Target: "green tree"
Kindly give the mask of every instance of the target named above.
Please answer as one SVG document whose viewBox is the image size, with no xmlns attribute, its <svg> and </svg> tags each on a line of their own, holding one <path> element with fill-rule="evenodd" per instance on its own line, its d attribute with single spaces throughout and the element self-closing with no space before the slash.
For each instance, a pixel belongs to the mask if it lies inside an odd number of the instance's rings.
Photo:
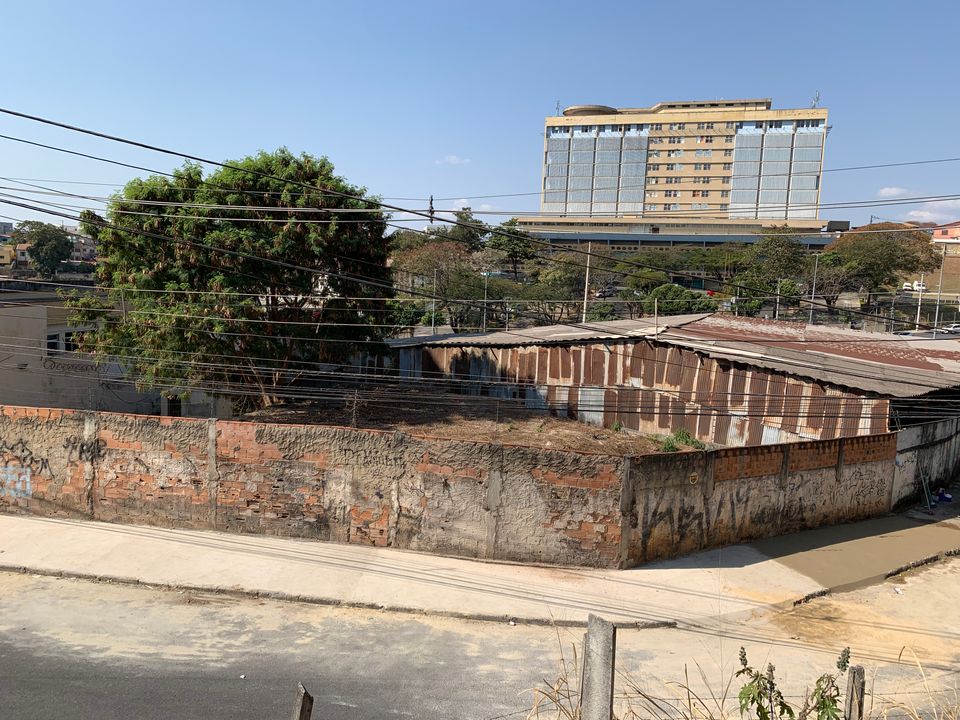
<svg viewBox="0 0 960 720">
<path fill-rule="evenodd" d="M 493 230 L 487 243 L 487 247 L 496 251 L 511 268 L 514 275 L 514 280 L 519 280 L 519 273 L 521 265 L 525 262 L 532 259 L 536 256 L 536 247 L 531 237 L 517 228 L 515 220 L 510 220 Z"/>
<path fill-rule="evenodd" d="M 778 279 L 796 279 L 802 276 L 806 266 L 807 254 L 803 246 L 793 238 L 785 235 L 768 235 L 761 238 L 748 248 L 745 254 L 744 262 L 754 277 L 762 278 L 775 284 Z"/>
<path fill-rule="evenodd" d="M 427 229 L 428 235 L 435 237 L 438 242 L 451 241 L 461 243 L 471 252 L 477 252 L 483 249 L 484 244 L 490 232 L 490 228 L 481 221 L 474 218 L 471 208 L 467 207 L 454 212 L 455 223 L 442 223 Z M 428 236 L 427 241 L 431 241 Z"/>
<path fill-rule="evenodd" d="M 11 235 L 11 240 L 14 244 L 27 243 L 31 245 L 29 252 L 33 268 L 43 277 L 53 277 L 63 261 L 69 260 L 73 247 L 68 233 L 61 228 L 51 224 L 37 221 L 24 221 L 17 226 Z"/>
<path fill-rule="evenodd" d="M 858 228 L 856 232 L 846 233 L 826 249 L 835 253 L 842 265 L 846 266 L 851 277 L 869 291 L 896 286 L 902 278 L 920 272 L 929 272 L 939 267 L 940 257 L 933 245 L 929 232 L 896 223 L 878 223 Z"/>
<path fill-rule="evenodd" d="M 716 308 L 716 301 L 700 293 L 686 289 L 678 285 L 672 284 L 665 284 L 651 291 L 644 299 L 644 310 L 646 314 L 673 315 L 706 312 L 713 312 Z"/>
<path fill-rule="evenodd" d="M 201 166 L 187 163 L 170 177 L 153 176 L 131 181 L 107 209 L 108 228 L 90 213 L 85 216 L 85 230 L 96 234 L 99 245 L 98 280 L 110 290 L 106 303 L 88 296 L 71 300 L 75 322 L 87 325 L 106 319 L 82 338 L 82 347 L 103 359 L 119 355 L 140 386 L 174 389 L 199 387 L 215 392 L 224 387 L 260 406 L 275 402 L 319 363 L 344 361 L 356 349 L 374 347 L 384 333 L 380 327 L 391 282 L 387 263 L 384 218 L 366 202 L 328 192 L 362 196 L 365 191 L 338 178 L 329 160 L 282 149 L 245 158 L 204 178 Z M 147 201 L 191 202 L 189 209 L 142 203 Z"/>
</svg>

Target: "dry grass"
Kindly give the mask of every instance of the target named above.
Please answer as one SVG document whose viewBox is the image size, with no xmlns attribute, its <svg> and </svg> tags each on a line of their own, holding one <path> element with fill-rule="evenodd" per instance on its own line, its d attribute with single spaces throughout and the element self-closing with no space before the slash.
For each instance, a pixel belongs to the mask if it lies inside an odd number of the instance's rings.
<svg viewBox="0 0 960 720">
<path fill-rule="evenodd" d="M 637 455 L 660 452 L 661 442 L 651 437 L 592 426 L 580 422 L 529 411 L 512 403 L 504 402 L 499 408 L 495 400 L 489 398 L 454 396 L 442 406 L 416 402 L 416 393 L 411 393 L 411 402 L 378 402 L 374 400 L 360 404 L 355 413 L 349 404 L 296 404 L 276 406 L 245 415 L 243 419 L 261 422 L 326 425 L 362 428 L 403 432 L 414 435 L 530 446 L 538 448 L 622 455 Z M 690 449 L 692 444 L 680 442 L 678 449 Z"/>
<path fill-rule="evenodd" d="M 748 716 L 741 715 L 737 698 L 740 687 L 733 673 L 720 688 L 713 686 L 697 663 L 696 674 L 706 691 L 693 691 L 689 670 L 686 666 L 683 680 L 654 689 L 621 672 L 617 672 L 617 688 L 613 720 L 743 720 Z M 960 720 L 960 693 L 957 689 L 941 690 L 932 687 L 921 663 L 914 661 L 922 683 L 922 689 L 914 693 L 873 694 L 868 686 L 865 701 L 864 717 L 868 720 Z M 531 720 L 583 720 L 580 706 L 580 671 L 575 644 L 566 658 L 561 650 L 560 666 L 557 678 L 531 690 L 533 697 L 531 709 L 527 716 Z M 796 708 L 799 717 L 801 708 Z"/>
</svg>

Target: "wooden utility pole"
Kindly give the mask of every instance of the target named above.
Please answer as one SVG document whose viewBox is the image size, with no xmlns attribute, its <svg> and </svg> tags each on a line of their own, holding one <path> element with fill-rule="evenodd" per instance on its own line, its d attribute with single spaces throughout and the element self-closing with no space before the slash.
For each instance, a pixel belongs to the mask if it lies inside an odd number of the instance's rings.
<svg viewBox="0 0 960 720">
<path fill-rule="evenodd" d="M 845 720 L 863 720 L 864 710 L 865 680 L 865 672 L 863 667 L 857 665 L 849 668 L 844 714 Z"/>
</svg>

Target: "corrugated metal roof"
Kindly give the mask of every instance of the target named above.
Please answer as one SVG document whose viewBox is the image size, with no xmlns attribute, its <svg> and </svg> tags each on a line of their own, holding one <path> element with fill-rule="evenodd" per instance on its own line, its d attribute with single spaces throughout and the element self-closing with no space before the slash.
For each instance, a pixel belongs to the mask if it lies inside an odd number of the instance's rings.
<svg viewBox="0 0 960 720">
<path fill-rule="evenodd" d="M 521 346 L 607 340 L 654 336 L 669 329 L 709 317 L 708 313 L 661 317 L 656 320 L 651 317 L 633 320 L 621 320 L 544 326 L 480 334 L 461 334 L 442 337 L 418 337 L 399 340 L 391 343 L 392 347 L 405 347 L 426 345 L 433 346 Z"/>
<path fill-rule="evenodd" d="M 915 397 L 940 389 L 960 386 L 960 337 L 922 340 L 888 334 L 721 315 L 698 314 L 589 323 L 572 325 L 558 325 L 476 335 L 457 335 L 440 338 L 410 338 L 400 346 L 509 346 L 565 344 L 656 336 L 657 342 L 688 348 L 712 357 L 890 397 Z"/>
</svg>

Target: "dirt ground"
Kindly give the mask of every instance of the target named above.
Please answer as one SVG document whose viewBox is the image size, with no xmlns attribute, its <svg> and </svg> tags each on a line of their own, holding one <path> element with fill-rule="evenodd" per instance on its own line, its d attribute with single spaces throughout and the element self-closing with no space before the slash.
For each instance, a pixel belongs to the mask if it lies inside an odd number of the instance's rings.
<svg viewBox="0 0 960 720">
<path fill-rule="evenodd" d="M 307 403 L 276 406 L 243 415 L 243 420 L 298 424 L 316 424 L 397 431 L 416 435 L 530 446 L 553 449 L 624 455 L 636 455 L 660 452 L 659 438 L 597 427 L 572 420 L 531 412 L 510 401 L 498 402 L 490 398 L 449 396 L 439 403 L 433 398 L 419 401 L 414 393 L 409 398 L 393 396 L 381 399 L 374 397 L 359 400 L 355 410 L 352 401 L 325 404 Z M 691 448 L 678 443 L 681 450 Z"/>
</svg>

